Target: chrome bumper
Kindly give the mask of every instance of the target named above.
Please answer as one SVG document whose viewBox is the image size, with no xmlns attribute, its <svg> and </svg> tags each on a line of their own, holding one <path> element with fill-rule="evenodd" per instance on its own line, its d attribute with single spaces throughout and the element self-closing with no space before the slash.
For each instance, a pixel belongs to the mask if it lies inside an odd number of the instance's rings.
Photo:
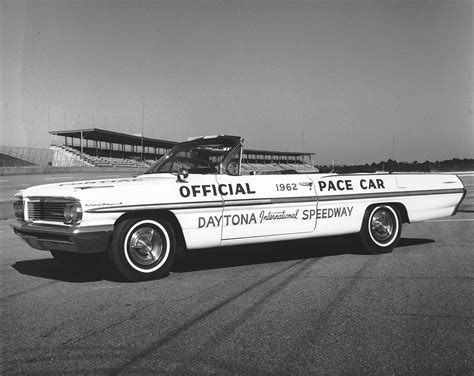
<svg viewBox="0 0 474 376">
<path fill-rule="evenodd" d="M 42 225 L 19 220 L 11 225 L 15 233 L 29 244 L 33 248 L 43 250 L 56 250 L 80 253 L 94 253 L 105 252 L 113 232 L 113 225 L 84 227 L 68 227 L 48 225 Z"/>
</svg>

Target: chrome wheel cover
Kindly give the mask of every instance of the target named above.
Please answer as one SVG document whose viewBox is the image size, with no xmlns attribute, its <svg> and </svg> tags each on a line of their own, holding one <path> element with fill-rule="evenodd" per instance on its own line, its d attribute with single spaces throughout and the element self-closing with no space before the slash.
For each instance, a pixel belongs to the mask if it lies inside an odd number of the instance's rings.
<svg viewBox="0 0 474 376">
<path fill-rule="evenodd" d="M 145 219 L 134 224 L 128 231 L 125 237 L 123 245 L 123 250 L 126 261 L 132 268 L 141 273 L 152 273 L 159 269 L 166 263 L 169 258 L 171 248 L 170 237 L 166 229 L 159 221 L 151 219 Z"/>
<path fill-rule="evenodd" d="M 396 232 L 396 221 L 392 213 L 385 209 L 379 209 L 373 213 L 370 222 L 370 232 L 372 237 L 376 242 L 384 244 L 390 242 Z"/>
<path fill-rule="evenodd" d="M 163 252 L 163 240 L 157 230 L 152 227 L 145 226 L 139 228 L 131 234 L 128 249 L 130 256 L 134 263 L 141 267 L 147 267 L 159 260 Z"/>
</svg>

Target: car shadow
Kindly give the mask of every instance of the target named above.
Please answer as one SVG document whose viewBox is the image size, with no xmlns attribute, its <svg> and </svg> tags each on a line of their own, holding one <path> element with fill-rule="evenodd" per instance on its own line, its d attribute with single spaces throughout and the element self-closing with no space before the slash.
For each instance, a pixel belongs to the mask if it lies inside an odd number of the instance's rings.
<svg viewBox="0 0 474 376">
<path fill-rule="evenodd" d="M 348 254 L 359 255 L 370 255 L 363 247 L 358 238 L 353 236 L 332 237 L 258 244 L 235 246 L 220 248 L 213 248 L 190 251 L 176 260 L 175 265 L 171 268 L 171 272 L 182 273 L 242 266 L 272 263 L 306 259 L 311 259 Z M 52 280 L 74 283 L 84 283 L 104 280 L 122 283 L 127 282 L 112 266 L 102 262 L 95 265 L 73 269 L 61 265 L 52 258 L 19 261 L 12 265 L 15 270 L 22 274 Z M 433 243 L 434 239 L 410 238 L 402 238 L 397 248 Z"/>
<path fill-rule="evenodd" d="M 356 236 L 340 236 L 333 237 L 258 244 L 206 249 L 189 251 L 179 259 L 171 269 L 172 272 L 181 273 L 250 265 L 319 258 L 346 254 L 361 255 L 372 255 L 368 251 L 364 249 L 358 237 Z M 401 238 L 397 248 L 424 244 L 435 242 L 433 239 L 408 238 Z"/>
<path fill-rule="evenodd" d="M 105 280 L 116 282 L 127 282 L 125 279 L 109 266 L 101 263 L 97 265 L 84 266 L 72 269 L 64 266 L 55 261 L 53 258 L 48 258 L 44 259 L 37 259 L 33 260 L 19 261 L 11 266 L 20 273 L 26 275 L 53 280 L 74 283 L 80 283 L 93 282 Z"/>
</svg>

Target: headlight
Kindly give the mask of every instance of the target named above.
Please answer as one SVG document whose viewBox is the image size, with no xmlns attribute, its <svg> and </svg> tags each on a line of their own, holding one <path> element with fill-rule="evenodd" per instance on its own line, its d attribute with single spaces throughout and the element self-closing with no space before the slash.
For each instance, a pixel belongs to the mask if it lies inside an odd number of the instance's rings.
<svg viewBox="0 0 474 376">
<path fill-rule="evenodd" d="M 24 205 L 22 200 L 17 200 L 19 201 L 15 201 L 13 205 L 14 213 L 16 218 L 24 220 Z"/>
<path fill-rule="evenodd" d="M 82 208 L 80 203 L 78 202 L 74 202 L 76 203 L 69 203 L 65 206 L 64 211 L 65 224 L 66 223 L 79 223 L 82 219 Z"/>
</svg>

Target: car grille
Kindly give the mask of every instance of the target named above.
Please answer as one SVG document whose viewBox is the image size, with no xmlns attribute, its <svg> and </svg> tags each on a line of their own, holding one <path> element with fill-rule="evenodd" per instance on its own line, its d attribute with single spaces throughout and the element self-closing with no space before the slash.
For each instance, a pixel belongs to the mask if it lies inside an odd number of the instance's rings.
<svg viewBox="0 0 474 376">
<path fill-rule="evenodd" d="M 26 207 L 27 207 L 26 216 L 26 220 L 39 220 L 57 222 L 65 222 L 64 213 L 64 209 L 67 203 L 67 202 L 54 201 L 42 200 L 35 200 L 33 201 L 28 201 Z"/>
</svg>

